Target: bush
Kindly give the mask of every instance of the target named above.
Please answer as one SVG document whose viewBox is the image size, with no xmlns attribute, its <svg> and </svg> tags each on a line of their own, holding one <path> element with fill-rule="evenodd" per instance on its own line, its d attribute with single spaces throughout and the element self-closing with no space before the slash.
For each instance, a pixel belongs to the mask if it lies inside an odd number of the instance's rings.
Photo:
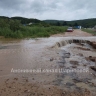
<svg viewBox="0 0 96 96">
<path fill-rule="evenodd" d="M 9 34 L 13 32 L 8 28 L 0 28 L 0 35 L 2 36 L 6 36 L 4 35 Z"/>
<path fill-rule="evenodd" d="M 34 37 L 48 37 L 53 34 L 62 33 L 66 31 L 67 27 L 61 26 L 57 26 L 43 27 L 33 26 L 35 27 L 30 26 L 32 27 L 28 26 L 20 26 L 20 27 L 17 31 L 16 29 L 14 33 L 14 30 L 12 30 L 9 28 L 8 27 L 4 28 L 0 28 L 0 34 L 1 36 L 5 36 L 7 38 L 11 38 L 9 37 L 14 38 L 21 38 L 32 37 L 36 38 Z"/>
</svg>

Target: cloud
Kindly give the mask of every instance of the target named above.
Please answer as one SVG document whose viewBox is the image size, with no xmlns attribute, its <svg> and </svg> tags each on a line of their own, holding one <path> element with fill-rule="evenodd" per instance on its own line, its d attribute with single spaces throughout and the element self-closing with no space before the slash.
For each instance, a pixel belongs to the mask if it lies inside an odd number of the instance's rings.
<svg viewBox="0 0 96 96">
<path fill-rule="evenodd" d="M 84 19 L 87 18 L 95 18 L 96 16 L 96 8 L 95 3 L 96 5 L 96 0 L 89 0 L 91 1 L 85 0 L 49 0 L 51 1 L 47 0 L 0 0 L 0 15 L 9 16 L 9 17 L 14 16 L 21 16 L 31 18 L 37 18 L 42 20 L 47 19 L 51 19 L 68 20 Z"/>
<path fill-rule="evenodd" d="M 0 0 L 0 8 L 3 9 L 12 10 L 19 9 L 21 5 L 21 4 L 26 3 L 22 0 Z"/>
</svg>

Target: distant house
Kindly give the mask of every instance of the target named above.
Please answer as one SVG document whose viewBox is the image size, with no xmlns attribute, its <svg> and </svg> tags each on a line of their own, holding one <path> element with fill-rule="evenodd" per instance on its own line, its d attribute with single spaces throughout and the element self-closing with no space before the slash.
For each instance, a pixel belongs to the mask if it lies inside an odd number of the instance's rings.
<svg viewBox="0 0 96 96">
<path fill-rule="evenodd" d="M 23 24 L 23 26 L 26 26 L 28 24 Z"/>
<path fill-rule="evenodd" d="M 34 23 L 31 22 L 27 25 L 32 25 Z"/>
<path fill-rule="evenodd" d="M 81 29 L 83 27 L 79 26 L 75 26 L 76 29 Z"/>
<path fill-rule="evenodd" d="M 34 24 L 35 23 L 31 23 L 31 22 L 27 24 L 23 24 L 23 26 L 25 26 Z"/>
</svg>

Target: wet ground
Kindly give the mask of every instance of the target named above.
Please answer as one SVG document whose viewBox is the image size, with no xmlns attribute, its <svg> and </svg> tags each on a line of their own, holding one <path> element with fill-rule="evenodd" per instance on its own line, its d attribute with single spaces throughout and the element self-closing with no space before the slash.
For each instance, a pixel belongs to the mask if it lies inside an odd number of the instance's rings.
<svg viewBox="0 0 96 96">
<path fill-rule="evenodd" d="M 92 48 L 93 47 L 86 45 L 88 44 L 83 45 L 83 46 L 77 43 L 78 44 L 70 43 L 72 44 L 68 44 L 65 46 L 60 47 L 61 51 L 59 53 L 61 57 L 58 63 L 59 68 L 63 68 L 64 70 L 64 72 L 60 74 L 59 73 L 56 81 L 58 81 L 59 87 L 60 85 L 63 89 L 66 85 L 66 87 L 68 90 L 70 89 L 71 90 L 79 90 L 79 91 L 85 88 L 86 89 L 90 90 L 92 93 L 96 94 L 95 89 L 96 91 L 96 69 L 94 70 L 91 69 L 91 68 L 93 65 L 95 69 L 96 67 L 96 49 Z M 94 61 L 88 60 L 85 58 L 89 57 L 91 57 L 89 56 L 95 57 Z M 91 50 L 88 50 L 89 49 Z"/>
<path fill-rule="evenodd" d="M 68 41 L 75 39 L 83 40 L 96 41 L 96 37 L 51 37 L 49 38 L 45 38 L 18 40 L 0 40 L 0 96 L 51 96 L 96 96 L 96 68 L 96 62 L 94 58 L 96 57 L 96 49 L 92 47 L 92 46 L 85 42 L 77 43 L 71 42 L 71 43 Z M 20 72 L 20 70 L 24 70 L 26 69 L 28 70 L 24 72 Z M 61 41 L 65 41 L 62 44 Z M 60 44 L 58 46 L 57 42 L 58 43 Z M 91 55 L 91 59 L 89 58 Z M 30 72 L 27 71 L 31 70 Z"/>
<path fill-rule="evenodd" d="M 87 33 L 78 29 L 76 29 L 72 32 L 67 32 L 59 34 L 52 35 L 52 37 L 73 37 L 71 36 L 75 37 L 73 36 L 80 37 L 89 37 L 90 36 L 91 38 L 92 34 Z"/>
</svg>

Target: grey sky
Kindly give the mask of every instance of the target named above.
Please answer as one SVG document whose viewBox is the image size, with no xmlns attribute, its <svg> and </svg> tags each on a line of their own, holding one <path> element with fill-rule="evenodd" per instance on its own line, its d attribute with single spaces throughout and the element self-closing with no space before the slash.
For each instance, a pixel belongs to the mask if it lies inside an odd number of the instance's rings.
<svg viewBox="0 0 96 96">
<path fill-rule="evenodd" d="M 81 19 L 92 18 L 96 18 L 96 0 L 0 0 L 0 16 L 10 16 L 8 17 L 17 16 L 21 16 L 31 18 L 36 18 L 41 20 L 50 19 L 67 20 L 74 20 Z"/>
</svg>

